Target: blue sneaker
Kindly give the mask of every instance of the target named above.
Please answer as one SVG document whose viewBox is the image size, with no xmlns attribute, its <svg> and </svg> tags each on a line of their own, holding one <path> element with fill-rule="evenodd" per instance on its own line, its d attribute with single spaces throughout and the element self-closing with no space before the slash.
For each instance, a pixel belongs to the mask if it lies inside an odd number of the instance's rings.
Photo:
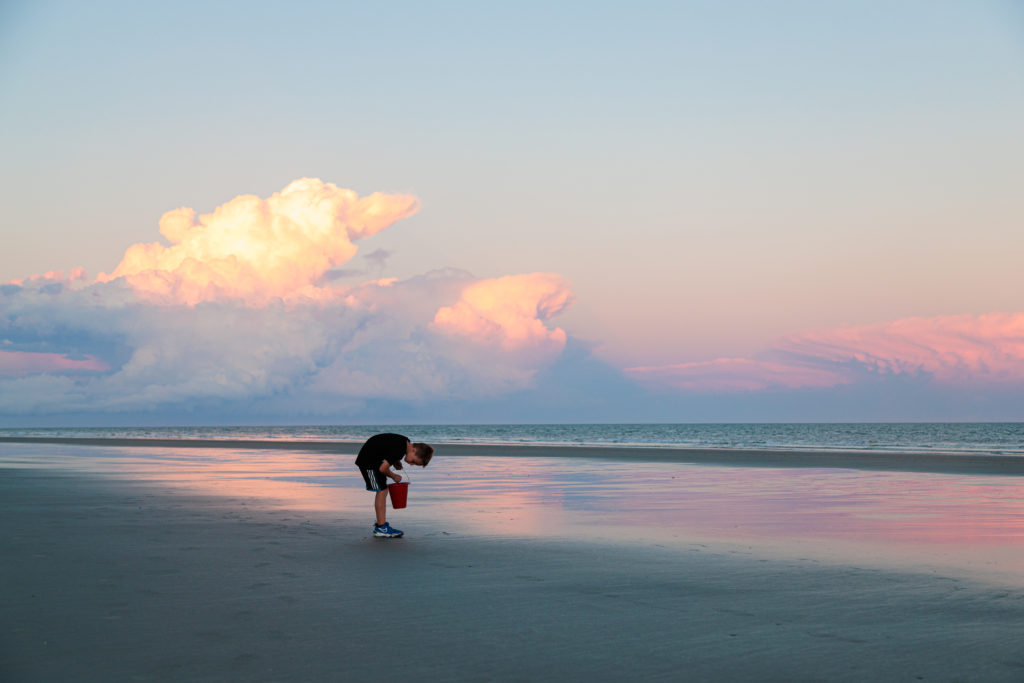
<svg viewBox="0 0 1024 683">
<path fill-rule="evenodd" d="M 403 536 L 403 532 L 399 530 L 392 528 L 389 523 L 386 522 L 382 525 L 374 525 L 374 537 L 395 538 Z"/>
</svg>

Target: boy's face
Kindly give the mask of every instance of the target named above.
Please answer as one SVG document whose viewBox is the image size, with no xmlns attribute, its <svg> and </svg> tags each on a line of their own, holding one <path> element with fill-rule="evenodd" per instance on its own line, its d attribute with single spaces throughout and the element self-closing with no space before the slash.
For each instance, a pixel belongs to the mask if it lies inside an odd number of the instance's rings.
<svg viewBox="0 0 1024 683">
<path fill-rule="evenodd" d="M 406 463 L 423 467 L 424 466 L 422 461 L 417 454 L 411 453 L 406 455 L 404 459 Z"/>
</svg>

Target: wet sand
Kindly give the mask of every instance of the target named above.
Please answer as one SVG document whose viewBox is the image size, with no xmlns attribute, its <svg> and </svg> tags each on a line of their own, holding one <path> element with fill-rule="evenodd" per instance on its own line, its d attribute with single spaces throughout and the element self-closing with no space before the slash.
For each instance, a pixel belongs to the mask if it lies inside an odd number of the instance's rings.
<svg viewBox="0 0 1024 683">
<path fill-rule="evenodd" d="M 371 538 L 363 515 L 318 513 L 271 504 L 260 495 L 203 495 L 188 487 L 22 466 L 0 469 L 0 679 L 7 681 L 179 681 L 458 680 L 1015 680 L 1024 678 L 1024 589 L 971 581 L 960 576 L 813 563 L 726 552 L 699 545 L 673 546 L 432 532 L 389 541 Z"/>
</svg>

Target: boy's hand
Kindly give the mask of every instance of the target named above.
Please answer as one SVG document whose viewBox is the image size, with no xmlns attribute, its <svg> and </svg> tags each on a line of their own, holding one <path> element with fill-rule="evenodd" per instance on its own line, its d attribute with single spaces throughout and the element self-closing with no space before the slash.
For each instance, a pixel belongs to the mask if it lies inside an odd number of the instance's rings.
<svg viewBox="0 0 1024 683">
<path fill-rule="evenodd" d="M 393 480 L 397 483 L 401 482 L 402 478 L 399 474 L 395 473 L 391 473 Z"/>
</svg>

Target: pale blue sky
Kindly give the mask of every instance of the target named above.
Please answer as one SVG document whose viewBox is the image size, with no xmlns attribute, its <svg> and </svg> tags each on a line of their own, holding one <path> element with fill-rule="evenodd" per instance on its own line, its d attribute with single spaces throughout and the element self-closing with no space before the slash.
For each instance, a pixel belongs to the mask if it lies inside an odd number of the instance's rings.
<svg viewBox="0 0 1024 683">
<path fill-rule="evenodd" d="M 0 10 L 0 193 L 3 212 L 0 282 L 48 270 L 84 266 L 91 276 L 114 268 L 129 244 L 159 240 L 156 223 L 163 212 L 183 205 L 207 212 L 241 193 L 268 196 L 298 177 L 312 176 L 366 193 L 381 190 L 416 194 L 423 210 L 360 246 L 392 253 L 381 274 L 404 278 L 449 265 L 483 277 L 535 271 L 559 272 L 571 282 L 578 301 L 554 322 L 616 367 L 692 362 L 754 354 L 780 336 L 810 328 L 876 323 L 908 317 L 1020 311 L 1024 157 L 1024 9 L 1012 2 L 297 3 L 207 2 L 150 3 L 6 2 Z"/>
</svg>

